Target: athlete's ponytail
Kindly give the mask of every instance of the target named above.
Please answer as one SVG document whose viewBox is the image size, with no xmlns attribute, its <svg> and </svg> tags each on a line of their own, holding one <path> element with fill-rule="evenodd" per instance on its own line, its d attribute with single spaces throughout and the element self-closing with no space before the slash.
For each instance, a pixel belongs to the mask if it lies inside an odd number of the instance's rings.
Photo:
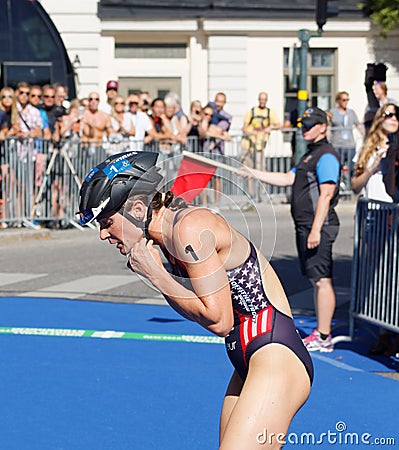
<svg viewBox="0 0 399 450">
<path fill-rule="evenodd" d="M 187 204 L 183 198 L 175 196 L 174 192 L 168 191 L 165 193 L 157 192 L 154 196 L 151 203 L 152 208 L 155 212 L 159 210 L 164 206 L 173 211 L 184 208 L 187 208 Z"/>
</svg>

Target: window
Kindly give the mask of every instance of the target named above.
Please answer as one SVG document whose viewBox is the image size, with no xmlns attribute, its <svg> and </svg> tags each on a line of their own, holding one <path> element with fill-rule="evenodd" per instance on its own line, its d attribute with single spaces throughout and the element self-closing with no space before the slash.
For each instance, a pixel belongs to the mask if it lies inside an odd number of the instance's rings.
<svg viewBox="0 0 399 450">
<path fill-rule="evenodd" d="M 335 92 L 334 83 L 334 69 L 335 49 L 310 49 L 308 57 L 308 87 L 310 104 L 313 106 L 317 106 L 322 109 L 329 109 L 333 106 L 334 90 Z"/>
<path fill-rule="evenodd" d="M 174 92 L 181 96 L 181 78 L 173 78 L 165 77 L 161 78 L 155 77 L 148 77 L 144 78 L 134 77 L 121 77 L 119 80 L 119 87 L 118 91 L 121 95 L 126 97 L 133 93 L 139 94 L 142 91 L 147 91 L 152 99 L 159 97 L 163 99 L 168 92 Z"/>
<path fill-rule="evenodd" d="M 331 109 L 331 87 L 332 75 L 311 75 L 311 89 L 310 98 L 312 106 L 317 106 L 323 109 Z"/>
<path fill-rule="evenodd" d="M 309 49 L 307 64 L 307 88 L 309 96 L 309 105 L 313 106 L 317 106 L 323 109 L 330 109 L 333 105 L 333 101 L 335 90 L 336 78 L 335 71 L 336 63 L 335 61 L 336 49 Z M 289 48 L 284 48 L 284 67 L 285 89 L 285 118 L 289 120 L 290 113 L 296 108 L 297 100 L 297 89 L 290 86 L 288 77 L 289 71 L 288 60 L 289 62 Z M 298 58 L 297 71 L 298 81 L 299 83 L 299 60 Z"/>
<path fill-rule="evenodd" d="M 182 43 L 115 43 L 115 58 L 165 58 L 169 59 L 186 58 L 186 44 Z"/>
<path fill-rule="evenodd" d="M 314 49 L 310 51 L 311 65 L 312 68 L 332 68 L 333 64 L 333 57 L 332 59 L 333 54 L 331 50 L 324 50 Z"/>
</svg>

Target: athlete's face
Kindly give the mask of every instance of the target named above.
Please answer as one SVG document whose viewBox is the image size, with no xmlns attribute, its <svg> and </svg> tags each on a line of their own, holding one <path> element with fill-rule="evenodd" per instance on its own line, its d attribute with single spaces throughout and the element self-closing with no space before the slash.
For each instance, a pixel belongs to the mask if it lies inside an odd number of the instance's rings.
<svg viewBox="0 0 399 450">
<path fill-rule="evenodd" d="M 122 214 L 117 213 L 99 220 L 100 230 L 100 240 L 107 240 L 111 245 L 115 245 L 122 255 L 126 255 L 129 254 L 131 249 L 135 243 L 139 242 L 143 235 L 143 231 L 135 226 L 121 215 Z"/>
</svg>

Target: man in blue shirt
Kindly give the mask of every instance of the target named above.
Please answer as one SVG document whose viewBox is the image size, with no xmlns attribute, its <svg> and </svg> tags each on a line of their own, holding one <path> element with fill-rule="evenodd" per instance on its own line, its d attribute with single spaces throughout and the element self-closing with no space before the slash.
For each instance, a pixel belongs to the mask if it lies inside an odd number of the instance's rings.
<svg viewBox="0 0 399 450">
<path fill-rule="evenodd" d="M 43 124 L 42 128 L 43 138 L 46 139 L 50 139 L 51 135 L 49 121 L 46 111 L 44 109 L 40 108 L 42 99 L 42 88 L 37 85 L 31 86 L 29 97 L 29 101 L 31 105 L 37 107 L 41 115 Z"/>
<path fill-rule="evenodd" d="M 312 107 L 307 109 L 301 118 L 301 126 L 304 139 L 308 145 L 308 151 L 294 168 L 286 173 L 268 172 L 244 168 L 238 173 L 243 176 L 256 178 L 266 183 L 279 186 L 285 186 L 292 185 L 291 212 L 295 225 L 297 248 L 302 272 L 313 284 L 316 304 L 317 327 L 313 330 L 312 334 L 304 339 L 304 343 L 309 351 L 331 352 L 334 348 L 331 336 L 331 323 L 334 313 L 336 300 L 332 282 L 332 246 L 337 236 L 339 229 L 339 221 L 334 208 L 338 202 L 340 170 L 339 156 L 326 137 L 328 120 L 325 112 L 317 107 Z"/>
<path fill-rule="evenodd" d="M 232 116 L 223 109 L 226 103 L 226 95 L 221 92 L 216 94 L 214 102 L 209 102 L 209 105 L 213 107 L 214 112 L 210 122 L 212 125 L 216 125 L 220 127 L 224 131 L 228 131 L 230 127 L 232 119 Z"/>
</svg>

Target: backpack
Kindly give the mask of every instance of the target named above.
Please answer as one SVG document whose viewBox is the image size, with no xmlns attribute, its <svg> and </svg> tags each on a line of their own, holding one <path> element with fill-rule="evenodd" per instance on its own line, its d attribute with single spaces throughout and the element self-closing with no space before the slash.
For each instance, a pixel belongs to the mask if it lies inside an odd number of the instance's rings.
<svg viewBox="0 0 399 450">
<path fill-rule="evenodd" d="M 255 115 L 255 107 L 254 107 L 252 108 L 251 109 L 251 118 L 249 122 L 248 126 L 252 126 L 255 130 L 256 129 L 264 128 L 270 124 L 270 109 L 266 107 L 267 113 L 266 117 L 262 115 Z M 267 121 L 267 124 L 265 125 L 264 121 Z"/>
<path fill-rule="evenodd" d="M 258 151 L 262 151 L 264 145 L 263 138 L 264 134 L 255 134 L 257 129 L 262 129 L 270 124 L 270 109 L 266 107 L 267 111 L 267 116 L 255 115 L 255 106 L 251 110 L 251 118 L 248 125 L 248 135 L 243 136 L 241 144 L 242 144 L 242 149 L 247 152 L 255 150 Z M 267 121 L 267 124 L 264 123 Z"/>
</svg>

